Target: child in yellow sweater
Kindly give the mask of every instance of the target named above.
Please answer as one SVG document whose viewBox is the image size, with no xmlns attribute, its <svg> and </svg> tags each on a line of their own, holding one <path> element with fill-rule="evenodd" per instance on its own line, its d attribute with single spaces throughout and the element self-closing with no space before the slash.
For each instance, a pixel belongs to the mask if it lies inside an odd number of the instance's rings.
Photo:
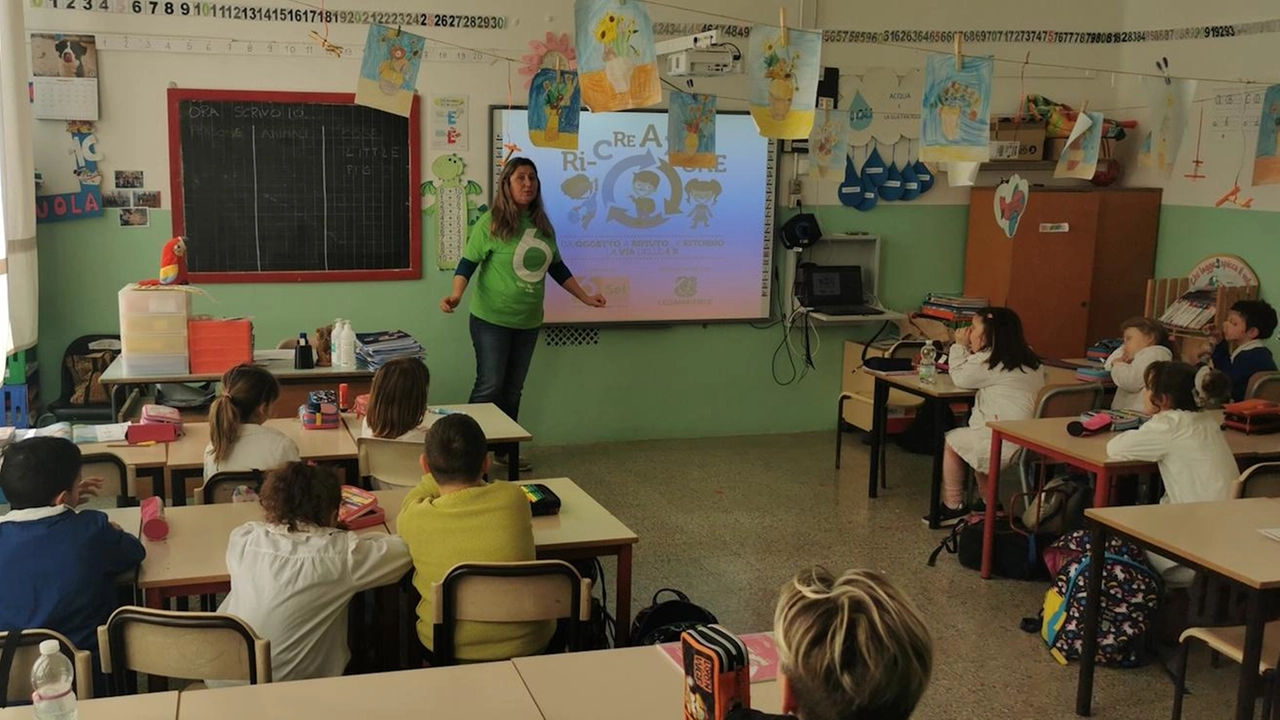
<svg viewBox="0 0 1280 720">
<path fill-rule="evenodd" d="M 453 414 L 440 419 L 427 431 L 422 466 L 428 474 L 406 497 L 397 522 L 399 534 L 407 541 L 415 568 L 414 583 L 422 597 L 417 609 L 419 639 L 428 650 L 433 650 L 433 621 L 432 583 L 441 581 L 451 568 L 463 562 L 522 562 L 536 559 L 529 502 L 518 485 L 502 482 L 486 483 L 483 478 L 489 467 L 486 438 L 476 421 L 467 415 Z M 455 657 L 462 662 L 495 661 L 542 653 L 556 630 L 554 621 L 522 623 L 458 622 L 455 634 Z"/>
</svg>

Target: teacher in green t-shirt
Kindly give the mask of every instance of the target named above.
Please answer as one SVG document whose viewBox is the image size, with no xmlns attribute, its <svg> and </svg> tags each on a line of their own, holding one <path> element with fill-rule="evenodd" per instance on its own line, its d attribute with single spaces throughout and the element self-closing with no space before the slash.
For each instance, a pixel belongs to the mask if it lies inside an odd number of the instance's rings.
<svg viewBox="0 0 1280 720">
<path fill-rule="evenodd" d="M 607 300 L 602 294 L 588 295 L 562 261 L 556 244 L 554 228 L 544 209 L 536 165 L 529 159 L 515 156 L 505 164 L 495 191 L 492 209 L 479 218 L 472 229 L 453 279 L 453 292 L 441 301 L 441 311 L 451 313 L 457 308 L 473 275 L 479 270 L 470 319 L 470 331 L 476 355 L 477 377 L 469 401 L 473 403 L 492 402 L 516 420 L 522 391 L 543 319 L 545 278 L 548 274 L 583 304 L 603 308 Z M 521 457 L 509 458 L 510 448 L 499 450 L 495 455 L 498 463 L 518 462 L 521 472 L 532 468 Z"/>
</svg>

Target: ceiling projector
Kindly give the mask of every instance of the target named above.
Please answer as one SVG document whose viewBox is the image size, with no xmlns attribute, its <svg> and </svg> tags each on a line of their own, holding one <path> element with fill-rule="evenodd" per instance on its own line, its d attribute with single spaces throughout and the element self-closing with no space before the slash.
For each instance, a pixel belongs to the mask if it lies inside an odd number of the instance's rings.
<svg viewBox="0 0 1280 720">
<path fill-rule="evenodd" d="M 715 77 L 742 73 L 742 53 L 736 46 L 720 42 L 718 29 L 706 32 L 656 43 L 656 51 L 659 56 L 666 56 L 666 70 L 668 75 L 674 77 Z"/>
</svg>

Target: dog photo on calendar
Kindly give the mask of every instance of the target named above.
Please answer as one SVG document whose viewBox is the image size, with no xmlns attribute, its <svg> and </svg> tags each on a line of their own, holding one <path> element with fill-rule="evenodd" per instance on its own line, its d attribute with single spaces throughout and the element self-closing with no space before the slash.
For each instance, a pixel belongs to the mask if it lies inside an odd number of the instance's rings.
<svg viewBox="0 0 1280 720">
<path fill-rule="evenodd" d="M 72 35 L 57 33 L 32 33 L 31 38 L 32 70 L 35 77 L 86 78 L 98 78 L 98 62 L 95 37 L 91 35 Z"/>
</svg>

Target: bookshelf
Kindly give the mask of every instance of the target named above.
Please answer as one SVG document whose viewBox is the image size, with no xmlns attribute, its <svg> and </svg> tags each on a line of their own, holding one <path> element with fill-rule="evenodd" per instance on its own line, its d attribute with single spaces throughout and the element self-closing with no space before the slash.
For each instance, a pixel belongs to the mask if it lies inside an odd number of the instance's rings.
<svg viewBox="0 0 1280 720">
<path fill-rule="evenodd" d="M 1219 286 L 1208 291 L 1212 299 L 1213 315 L 1211 322 L 1200 328 L 1188 327 L 1161 321 L 1174 341 L 1180 357 L 1185 359 L 1198 357 L 1201 347 L 1207 344 L 1208 335 L 1206 328 L 1210 326 L 1221 326 L 1225 320 L 1231 306 L 1237 301 L 1258 298 L 1259 286 L 1252 284 L 1237 286 Z M 1186 277 L 1176 278 L 1153 278 L 1148 280 L 1146 293 L 1145 316 L 1152 318 L 1162 318 L 1168 308 L 1193 289 L 1191 279 Z"/>
</svg>

